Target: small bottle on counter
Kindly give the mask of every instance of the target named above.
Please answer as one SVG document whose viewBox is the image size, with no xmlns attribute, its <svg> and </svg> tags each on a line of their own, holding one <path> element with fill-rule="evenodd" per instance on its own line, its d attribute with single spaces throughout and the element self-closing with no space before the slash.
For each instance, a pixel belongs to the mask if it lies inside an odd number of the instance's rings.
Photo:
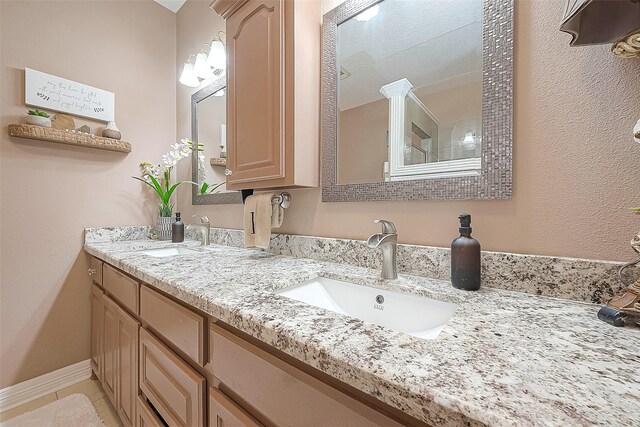
<svg viewBox="0 0 640 427">
<path fill-rule="evenodd" d="M 184 240 L 184 224 L 181 220 L 181 214 L 178 212 L 176 212 L 176 220 L 172 225 L 172 242 L 176 243 L 185 241 Z"/>
<path fill-rule="evenodd" d="M 479 290 L 481 283 L 481 245 L 477 240 L 471 237 L 471 215 L 464 213 L 459 216 L 460 222 L 460 236 L 453 241 L 451 247 L 451 281 L 453 286 L 458 289 L 469 290 Z"/>
</svg>

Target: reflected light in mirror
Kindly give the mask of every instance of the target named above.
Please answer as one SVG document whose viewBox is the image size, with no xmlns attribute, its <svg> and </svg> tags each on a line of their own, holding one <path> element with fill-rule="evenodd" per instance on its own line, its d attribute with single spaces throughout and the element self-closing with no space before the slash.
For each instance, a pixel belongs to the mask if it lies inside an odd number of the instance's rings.
<svg viewBox="0 0 640 427">
<path fill-rule="evenodd" d="M 182 84 L 189 87 L 197 87 L 201 84 L 195 73 L 193 68 L 193 64 L 189 62 L 185 62 L 179 81 Z"/>
<path fill-rule="evenodd" d="M 465 138 L 463 140 L 463 145 L 468 149 L 475 149 L 476 147 L 476 142 L 475 137 L 470 130 L 465 134 Z"/>
<path fill-rule="evenodd" d="M 364 22 L 368 21 L 377 15 L 378 15 L 379 11 L 379 5 L 374 5 L 357 15 L 355 18 L 357 21 Z"/>
</svg>

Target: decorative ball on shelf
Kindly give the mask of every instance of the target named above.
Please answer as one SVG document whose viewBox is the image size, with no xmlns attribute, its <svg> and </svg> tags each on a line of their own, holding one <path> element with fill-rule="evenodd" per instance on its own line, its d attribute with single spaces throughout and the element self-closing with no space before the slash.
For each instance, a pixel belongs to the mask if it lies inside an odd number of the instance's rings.
<svg viewBox="0 0 640 427">
<path fill-rule="evenodd" d="M 116 122 L 110 121 L 112 122 L 108 122 L 107 126 L 102 132 L 102 136 L 108 138 L 119 140 L 121 139 L 121 133 L 118 129 L 115 123 Z"/>
</svg>

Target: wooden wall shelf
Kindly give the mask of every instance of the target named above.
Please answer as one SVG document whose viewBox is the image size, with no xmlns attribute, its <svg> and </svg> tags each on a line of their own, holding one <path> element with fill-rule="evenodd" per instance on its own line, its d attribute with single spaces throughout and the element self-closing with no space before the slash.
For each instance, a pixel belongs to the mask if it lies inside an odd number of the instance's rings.
<svg viewBox="0 0 640 427">
<path fill-rule="evenodd" d="M 227 159 L 225 158 L 210 158 L 210 163 L 212 167 L 226 167 L 227 165 Z"/>
<path fill-rule="evenodd" d="M 132 148 L 129 142 L 107 138 L 99 136 L 72 132 L 68 130 L 63 130 L 25 124 L 10 124 L 8 128 L 10 136 L 21 138 L 25 138 L 85 147 L 126 153 L 130 153 Z"/>
</svg>

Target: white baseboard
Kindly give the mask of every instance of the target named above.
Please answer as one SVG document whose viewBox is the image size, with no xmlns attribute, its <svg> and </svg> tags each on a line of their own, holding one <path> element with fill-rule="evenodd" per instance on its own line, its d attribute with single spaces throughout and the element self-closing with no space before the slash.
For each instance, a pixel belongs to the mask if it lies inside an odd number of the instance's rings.
<svg viewBox="0 0 640 427">
<path fill-rule="evenodd" d="M 88 359 L 77 363 L 40 376 L 5 388 L 0 389 L 0 412 L 4 412 L 11 409 L 67 387 L 87 379 L 91 377 L 91 369 L 90 360 Z"/>
</svg>

